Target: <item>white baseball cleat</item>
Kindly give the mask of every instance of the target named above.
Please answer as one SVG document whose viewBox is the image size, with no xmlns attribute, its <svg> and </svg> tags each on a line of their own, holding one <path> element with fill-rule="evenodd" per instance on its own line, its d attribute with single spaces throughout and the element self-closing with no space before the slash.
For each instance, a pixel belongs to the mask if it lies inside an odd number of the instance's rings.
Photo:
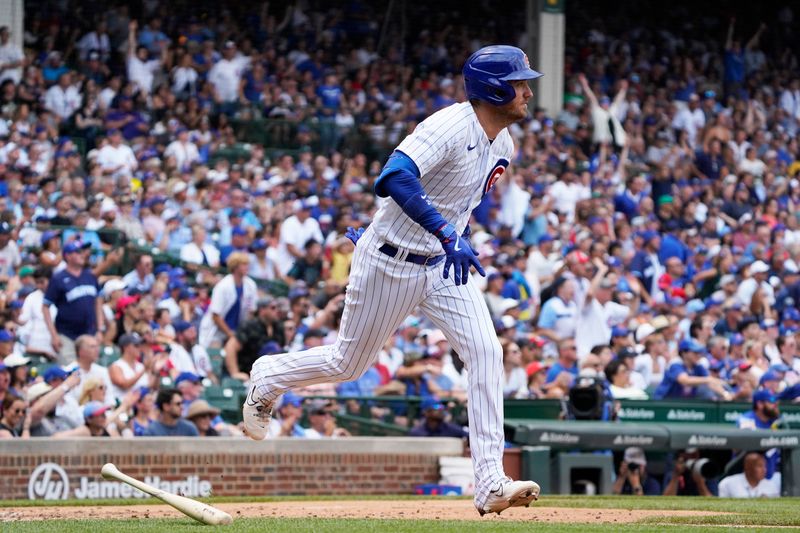
<svg viewBox="0 0 800 533">
<path fill-rule="evenodd" d="M 540 488 L 538 484 L 532 481 L 518 481 L 506 480 L 496 489 L 491 491 L 482 509 L 478 510 L 481 516 L 485 514 L 494 512 L 499 514 L 504 510 L 510 507 L 526 507 L 533 501 L 537 500 L 540 492 Z"/>
<path fill-rule="evenodd" d="M 244 433 L 250 438 L 254 440 L 263 440 L 267 434 L 273 410 L 274 402 L 257 398 L 255 385 L 251 385 L 250 390 L 243 405 L 243 411 Z"/>
</svg>

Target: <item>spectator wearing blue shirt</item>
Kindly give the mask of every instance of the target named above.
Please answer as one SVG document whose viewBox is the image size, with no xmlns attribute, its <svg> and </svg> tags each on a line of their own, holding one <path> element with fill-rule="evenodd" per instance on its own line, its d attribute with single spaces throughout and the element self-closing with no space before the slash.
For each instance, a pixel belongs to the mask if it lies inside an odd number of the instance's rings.
<svg viewBox="0 0 800 533">
<path fill-rule="evenodd" d="M 658 253 L 660 249 L 661 241 L 660 235 L 655 231 L 650 230 L 642 232 L 641 236 L 643 243 L 643 247 L 634 256 L 630 265 L 630 269 L 632 273 L 641 283 L 651 298 L 656 296 L 660 292 L 657 282 L 664 270 L 659 258 Z"/>
<path fill-rule="evenodd" d="M 682 340 L 679 346 L 680 358 L 670 361 L 661 383 L 654 392 L 654 399 L 677 398 L 698 398 L 711 399 L 720 397 L 726 400 L 730 400 L 730 393 L 726 390 L 724 381 L 710 376 L 707 368 L 701 364 L 701 360 L 705 358 L 706 348 L 694 339 Z"/>
<path fill-rule="evenodd" d="M 183 398 L 181 394 L 177 389 L 170 388 L 159 391 L 156 401 L 156 405 L 160 412 L 158 420 L 151 421 L 144 432 L 144 436 L 169 437 L 185 437 L 200 436 L 196 426 L 182 417 L 183 405 Z"/>
<path fill-rule="evenodd" d="M 577 360 L 578 360 L 576 343 L 574 339 L 570 338 L 561 340 L 558 344 L 558 359 L 548 371 L 546 378 L 546 383 L 552 383 L 563 372 L 571 373 L 573 377 L 577 377 L 578 371 Z"/>
<path fill-rule="evenodd" d="M 93 335 L 104 329 L 103 299 L 100 295 L 97 277 L 86 266 L 86 250 L 91 246 L 80 241 L 71 241 L 64 246 L 63 255 L 66 266 L 63 270 L 56 272 L 51 278 L 44 297 L 42 308 L 43 317 L 51 336 L 53 348 L 58 356 L 59 363 L 66 364 L 73 362 L 76 357 L 74 340 L 85 334 Z M 51 317 L 49 305 L 55 305 L 58 311 L 55 321 Z"/>
<path fill-rule="evenodd" d="M 249 234 L 246 228 L 242 226 L 234 226 L 231 231 L 231 235 L 230 244 L 225 245 L 220 247 L 220 260 L 224 265 L 230 255 L 235 252 L 249 253 Z"/>
</svg>

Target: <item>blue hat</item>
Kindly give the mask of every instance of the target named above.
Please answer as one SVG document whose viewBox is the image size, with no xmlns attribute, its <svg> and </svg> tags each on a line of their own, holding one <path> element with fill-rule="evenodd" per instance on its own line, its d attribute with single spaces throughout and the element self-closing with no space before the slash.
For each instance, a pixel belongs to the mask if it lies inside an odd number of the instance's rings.
<svg viewBox="0 0 800 533">
<path fill-rule="evenodd" d="M 548 233 L 544 233 L 546 234 L 541 235 L 538 240 L 538 243 L 541 244 L 545 242 L 550 242 L 554 241 L 554 237 Z"/>
<path fill-rule="evenodd" d="M 47 230 L 42 233 L 40 240 L 41 246 L 43 246 L 50 240 L 59 236 L 59 232 L 57 231 L 51 230 Z"/>
<path fill-rule="evenodd" d="M 10 309 L 20 309 L 24 306 L 24 301 L 21 299 L 17 299 L 12 301 L 9 305 Z"/>
<path fill-rule="evenodd" d="M 692 338 L 682 340 L 679 344 L 679 352 L 688 351 L 699 353 L 706 353 L 706 347 Z"/>
<path fill-rule="evenodd" d="M 177 386 L 184 381 L 189 381 L 193 383 L 200 383 L 203 379 L 198 375 L 191 372 L 182 372 L 175 378 L 174 385 Z"/>
<path fill-rule="evenodd" d="M 250 247 L 252 251 L 260 250 L 264 250 L 268 248 L 268 243 L 263 239 L 257 239 L 252 243 Z"/>
<path fill-rule="evenodd" d="M 183 332 L 187 330 L 193 326 L 190 322 L 183 320 L 179 319 L 172 324 L 174 329 L 178 333 Z"/>
<path fill-rule="evenodd" d="M 753 396 L 753 403 L 754 407 L 757 402 L 764 401 L 772 403 L 776 403 L 778 399 L 773 393 L 768 390 L 761 389 L 755 392 Z"/>
<path fill-rule="evenodd" d="M 178 296 L 178 300 L 182 300 L 192 298 L 196 296 L 196 293 L 190 288 L 182 288 Z"/>
<path fill-rule="evenodd" d="M 623 337 L 628 335 L 630 331 L 626 328 L 621 326 L 615 326 L 612 328 L 611 335 L 613 337 Z"/>
<path fill-rule="evenodd" d="M 765 382 L 770 381 L 779 381 L 783 378 L 777 373 L 772 371 L 768 371 L 763 374 L 759 380 L 759 386 L 763 386 Z"/>
<path fill-rule="evenodd" d="M 291 290 L 288 295 L 288 300 L 293 300 L 298 297 L 309 296 L 309 291 L 304 287 L 296 287 Z"/>
<path fill-rule="evenodd" d="M 146 201 L 144 205 L 145 207 L 149 208 L 153 206 L 158 204 L 162 204 L 166 202 L 166 198 L 162 196 L 155 196 Z"/>
<path fill-rule="evenodd" d="M 645 243 L 646 244 L 647 243 L 655 238 L 659 237 L 659 233 L 655 231 L 651 230 L 647 230 L 642 232 L 641 231 L 640 235 Z"/>
<path fill-rule="evenodd" d="M 490 283 L 496 279 L 500 278 L 504 278 L 502 274 L 498 272 L 492 272 L 487 278 L 487 283 Z"/>
<path fill-rule="evenodd" d="M 698 299 L 692 299 L 686 303 L 686 309 L 688 313 L 697 313 L 701 312 L 705 310 L 705 305 L 702 300 Z"/>
<path fill-rule="evenodd" d="M 11 342 L 15 340 L 15 337 L 12 333 L 5 329 L 0 329 L 0 342 Z"/>
<path fill-rule="evenodd" d="M 90 401 L 85 405 L 83 409 L 83 413 L 84 419 L 103 414 L 110 409 L 110 406 L 107 406 L 100 402 L 94 401 Z"/>
<path fill-rule="evenodd" d="M 782 317 L 782 321 L 800 321 L 800 311 L 793 307 L 789 307 L 784 310 Z"/>
<path fill-rule="evenodd" d="M 301 407 L 304 400 L 304 398 L 290 391 L 286 391 L 283 395 L 281 400 L 280 407 L 287 405 L 291 405 L 295 407 Z"/>
<path fill-rule="evenodd" d="M 260 348 L 258 354 L 261 355 L 273 355 L 282 353 L 284 351 L 278 342 L 274 341 L 268 341 Z"/>
<path fill-rule="evenodd" d="M 75 253 L 82 251 L 91 247 L 91 243 L 87 242 L 85 243 L 79 240 L 75 240 L 68 243 L 64 246 L 63 250 L 63 254 Z"/>
<path fill-rule="evenodd" d="M 736 333 L 732 335 L 730 339 L 730 343 L 732 346 L 737 345 L 741 345 L 744 343 L 744 339 L 743 335 L 739 333 Z"/>
<path fill-rule="evenodd" d="M 58 366 L 51 366 L 44 372 L 43 377 L 44 381 L 49 384 L 54 380 L 60 379 L 62 380 L 67 378 L 71 374 Z"/>
<path fill-rule="evenodd" d="M 184 282 L 178 279 L 174 279 L 169 282 L 168 286 L 168 290 L 170 291 L 183 288 L 186 286 Z"/>
<path fill-rule="evenodd" d="M 176 267 L 171 269 L 169 275 L 170 279 L 180 278 L 186 276 L 186 271 L 182 268 L 180 267 Z"/>
<path fill-rule="evenodd" d="M 162 263 L 157 265 L 154 269 L 154 273 L 155 275 L 159 275 L 163 273 L 169 273 L 171 269 L 170 265 L 166 263 Z"/>
<path fill-rule="evenodd" d="M 438 410 L 443 410 L 444 406 L 437 398 L 433 397 L 426 397 L 421 404 L 421 410 L 425 411 L 429 409 Z"/>
<path fill-rule="evenodd" d="M 150 388 L 146 386 L 142 386 L 135 390 L 137 390 L 140 399 L 151 392 Z"/>
<path fill-rule="evenodd" d="M 245 236 L 248 234 L 247 230 L 243 227 L 239 226 L 235 226 L 232 230 L 232 235 L 235 236 Z"/>
<path fill-rule="evenodd" d="M 712 296 L 709 297 L 704 300 L 705 308 L 707 310 L 713 307 L 721 305 L 724 301 L 717 299 Z"/>
<path fill-rule="evenodd" d="M 9 369 L 4 363 L 1 359 L 0 361 L 0 372 L 6 371 L 7 373 L 9 370 Z"/>
</svg>

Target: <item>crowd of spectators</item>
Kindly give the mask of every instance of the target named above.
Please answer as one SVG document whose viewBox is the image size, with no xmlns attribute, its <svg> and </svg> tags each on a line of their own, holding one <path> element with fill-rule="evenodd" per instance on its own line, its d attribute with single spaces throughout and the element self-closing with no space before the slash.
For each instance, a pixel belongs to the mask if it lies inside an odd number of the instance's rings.
<svg viewBox="0 0 800 533">
<path fill-rule="evenodd" d="M 460 68 L 469 53 L 485 42 L 525 42 L 519 24 L 503 18 L 483 29 L 463 18 L 449 24 L 430 6 L 403 6 L 425 28 L 410 39 L 404 26 L 376 24 L 382 14 L 356 1 L 340 8 L 317 2 L 240 7 L 205 5 L 190 13 L 184 3 L 116 3 L 92 13 L 90 2 L 41 2 L 26 17 L 22 48 L 13 44 L 8 28 L 0 29 L 0 273 L 1 435 L 237 434 L 203 398 L 203 388 L 234 379 L 245 383 L 256 357 L 333 342 L 340 319 L 353 248 L 345 228 L 366 226 L 377 206 L 371 187 L 389 150 L 426 115 L 464 98 Z M 685 398 L 753 402 L 756 427 L 767 427 L 777 419 L 777 402 L 792 402 L 800 393 L 797 341 L 800 334 L 800 152 L 800 80 L 791 7 L 775 10 L 752 27 L 721 13 L 682 18 L 680 6 L 655 31 L 632 15 L 623 28 L 594 8 L 568 13 L 564 106 L 557 114 L 539 108 L 510 129 L 517 148 L 511 167 L 473 214 L 471 239 L 489 276 L 473 278 L 484 293 L 503 348 L 506 398 L 567 398 L 579 375 L 603 380 L 612 399 Z M 343 436 L 330 411 L 365 412 L 357 402 L 303 402 L 303 396 L 415 395 L 427 398 L 414 434 L 457 434 L 460 428 L 437 398 L 465 401 L 466 372 L 441 331 L 430 328 L 424 316 L 410 316 L 387 342 L 374 366 L 355 382 L 308 387 L 283 400 L 276 413 L 272 435 Z M 247 123 L 278 132 L 285 146 L 244 143 Z M 405 404 L 373 404 L 367 409 L 375 418 L 405 423 Z M 32 376 L 29 357 L 43 357 L 55 365 L 41 376 Z M 119 358 L 107 366 L 97 363 L 108 346 Z M 211 363 L 217 349 L 225 358 L 221 369 Z M 305 405 L 309 427 L 299 426 Z"/>
</svg>

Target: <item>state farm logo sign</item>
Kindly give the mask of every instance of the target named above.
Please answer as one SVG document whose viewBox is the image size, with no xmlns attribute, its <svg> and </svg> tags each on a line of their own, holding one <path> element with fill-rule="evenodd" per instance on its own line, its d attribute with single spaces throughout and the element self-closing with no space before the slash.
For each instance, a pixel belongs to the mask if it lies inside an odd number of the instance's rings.
<svg viewBox="0 0 800 533">
<path fill-rule="evenodd" d="M 41 499 L 48 500 L 67 499 L 69 495 L 69 479 L 66 473 L 60 465 L 53 463 L 43 463 L 33 471 L 29 480 L 28 489 L 28 495 L 30 500 Z"/>
</svg>

